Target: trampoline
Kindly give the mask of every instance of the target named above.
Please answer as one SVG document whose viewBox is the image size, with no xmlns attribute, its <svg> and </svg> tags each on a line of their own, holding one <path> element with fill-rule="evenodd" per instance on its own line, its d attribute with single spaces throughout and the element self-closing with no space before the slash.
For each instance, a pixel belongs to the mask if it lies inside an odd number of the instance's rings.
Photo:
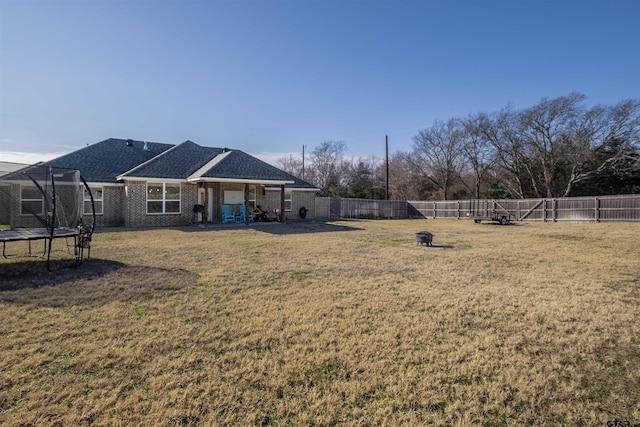
<svg viewBox="0 0 640 427">
<path fill-rule="evenodd" d="M 57 239 L 66 239 L 68 252 L 73 248 L 73 266 L 81 265 L 87 249 L 87 258 L 90 258 L 90 248 L 95 225 L 95 204 L 90 188 L 78 170 L 36 165 L 0 177 L 0 224 L 9 225 L 9 229 L 0 231 L 0 241 L 3 247 L 2 254 L 4 258 L 35 256 L 46 258 L 47 269 L 51 272 L 51 254 L 53 241 Z M 7 244 L 13 242 L 27 242 L 27 253 L 23 255 L 7 253 Z M 32 242 L 43 241 L 42 253 L 33 254 Z M 84 224 L 83 217 L 90 217 L 90 224 Z M 90 211 L 90 215 L 83 215 L 85 211 Z"/>
</svg>

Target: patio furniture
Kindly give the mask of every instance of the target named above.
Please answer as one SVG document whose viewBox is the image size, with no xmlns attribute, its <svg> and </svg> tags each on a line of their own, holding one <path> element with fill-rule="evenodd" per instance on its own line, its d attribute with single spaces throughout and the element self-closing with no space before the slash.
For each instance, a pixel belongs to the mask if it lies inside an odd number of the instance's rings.
<svg viewBox="0 0 640 427">
<path fill-rule="evenodd" d="M 234 213 L 232 212 L 231 207 L 230 205 L 222 205 L 221 208 L 222 224 L 229 223 L 236 223 L 236 217 Z"/>
<path fill-rule="evenodd" d="M 248 222 L 253 222 L 254 218 L 254 216 L 253 211 L 249 211 L 248 213 L 245 205 L 239 205 L 239 213 L 236 217 L 236 221 L 239 223 L 243 223 L 247 221 L 248 218 Z"/>
<path fill-rule="evenodd" d="M 242 223 L 246 222 L 246 206 L 244 205 L 239 205 L 239 212 L 236 217 L 236 222 L 238 223 Z"/>
<path fill-rule="evenodd" d="M 239 208 L 239 213 L 236 218 L 236 222 L 242 223 L 246 222 L 247 218 L 247 210 L 245 205 L 240 205 Z M 248 214 L 248 218 L 249 222 L 253 222 L 253 212 L 249 210 Z"/>
</svg>

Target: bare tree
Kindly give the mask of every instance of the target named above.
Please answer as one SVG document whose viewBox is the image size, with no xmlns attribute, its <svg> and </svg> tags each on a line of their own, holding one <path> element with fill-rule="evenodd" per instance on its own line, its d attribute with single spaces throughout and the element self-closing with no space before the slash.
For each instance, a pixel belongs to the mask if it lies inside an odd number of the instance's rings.
<svg viewBox="0 0 640 427">
<path fill-rule="evenodd" d="M 566 156 L 570 162 L 567 169 L 569 173 L 567 177 L 563 196 L 568 197 L 576 184 L 583 182 L 608 170 L 614 171 L 618 173 L 631 171 L 640 166 L 640 100 L 627 100 L 610 107 L 596 106 L 585 112 L 575 126 L 573 137 L 575 149 Z"/>
<path fill-rule="evenodd" d="M 434 190 L 433 184 L 425 178 L 413 160 L 413 154 L 406 152 L 398 151 L 390 156 L 389 163 L 389 187 L 390 199 L 401 200 L 422 200 L 427 199 Z"/>
<path fill-rule="evenodd" d="M 277 161 L 278 167 L 284 171 L 299 178 L 303 178 L 303 166 L 302 159 L 290 153 L 288 156 L 280 158 Z"/>
<path fill-rule="evenodd" d="M 462 149 L 467 163 L 470 168 L 474 180 L 472 188 L 469 188 L 476 198 L 479 199 L 481 195 L 481 184 L 488 172 L 493 166 L 496 160 L 494 147 L 490 142 L 483 130 L 488 124 L 488 115 L 484 113 L 480 113 L 468 117 L 462 120 L 462 126 L 463 130 L 462 139 Z"/>
<path fill-rule="evenodd" d="M 552 99 L 543 98 L 539 103 L 532 107 L 523 111 L 519 115 L 519 137 L 527 150 L 525 154 L 531 159 L 535 160 L 539 170 L 532 174 L 532 180 L 536 187 L 541 192 L 540 196 L 549 197 L 557 196 L 564 188 L 561 177 L 563 169 L 566 165 L 567 156 L 573 155 L 576 149 L 580 150 L 574 138 L 573 131 L 576 123 L 580 122 L 583 111 L 582 103 L 586 97 L 581 94 L 574 93 L 569 95 Z"/>
<path fill-rule="evenodd" d="M 422 173 L 428 179 L 442 191 L 444 201 L 449 199 L 449 189 L 458 175 L 461 167 L 463 138 L 463 133 L 460 121 L 455 119 L 451 119 L 446 122 L 436 121 L 430 128 L 420 131 L 413 139 L 414 144 L 413 159 L 414 164 Z"/>
<path fill-rule="evenodd" d="M 493 146 L 496 162 L 498 169 L 494 177 L 497 181 L 502 183 L 512 194 L 520 198 L 524 198 L 526 193 L 526 187 L 525 183 L 526 177 L 524 171 L 527 169 L 522 165 L 525 163 L 524 152 L 521 142 L 516 137 L 515 124 L 517 115 L 510 104 L 499 112 L 484 116 L 479 123 L 481 131 L 488 142 Z"/>
<path fill-rule="evenodd" d="M 342 195 L 346 178 L 345 174 L 346 164 L 344 157 L 347 147 L 345 143 L 341 141 L 326 141 L 314 148 L 310 155 L 309 180 L 320 189 L 320 195 L 325 196 L 335 197 Z"/>
<path fill-rule="evenodd" d="M 495 114 L 480 113 L 461 119 L 454 118 L 444 122 L 438 121 L 414 136 L 412 152 L 396 152 L 389 160 L 389 189 L 391 198 L 400 199 L 451 198 L 472 196 L 479 198 L 488 191 L 501 197 L 556 197 L 574 194 L 598 194 L 604 191 L 608 194 L 640 187 L 640 100 L 626 100 L 612 106 L 602 105 L 587 108 L 584 95 L 574 93 L 551 99 L 545 98 L 530 108 L 515 110 L 510 104 Z M 382 197 L 386 171 L 385 166 L 374 158 L 345 161 L 346 144 L 340 141 L 325 141 L 310 153 L 309 164 L 305 178 L 321 189 L 321 195 L 343 197 Z M 293 156 L 279 160 L 281 168 L 300 177 L 301 161 Z"/>
</svg>

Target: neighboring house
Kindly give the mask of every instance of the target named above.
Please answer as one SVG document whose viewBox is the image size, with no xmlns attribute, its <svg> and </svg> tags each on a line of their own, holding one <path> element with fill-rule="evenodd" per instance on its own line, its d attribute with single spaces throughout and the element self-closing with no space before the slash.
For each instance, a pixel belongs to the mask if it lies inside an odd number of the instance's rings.
<svg viewBox="0 0 640 427">
<path fill-rule="evenodd" d="M 0 161 L 0 177 L 16 171 L 28 166 L 27 164 L 23 164 L 10 162 L 6 162 Z M 10 212 L 5 209 L 0 209 L 0 227 L 10 224 Z M 7 194 L 1 190 L 2 187 L 0 187 L 0 208 L 7 205 L 11 202 Z"/>
<path fill-rule="evenodd" d="M 6 162 L 0 161 L 0 176 L 2 176 L 12 172 L 16 171 L 25 167 L 29 165 L 25 164 L 9 162 Z"/>
<path fill-rule="evenodd" d="M 301 219 L 300 211 L 303 206 L 308 212 L 305 219 L 314 219 L 315 198 L 318 188 L 239 150 L 204 147 L 189 140 L 177 145 L 111 138 L 86 147 L 44 163 L 56 167 L 78 169 L 92 190 L 98 226 L 122 226 L 129 227 L 189 225 L 202 215 L 202 222 L 221 222 L 221 208 L 223 204 L 237 205 L 245 204 L 251 209 L 259 205 L 265 210 L 273 212 L 284 209 L 286 219 Z M 84 215 L 92 214 L 90 199 L 85 191 Z M 194 210 L 195 205 L 204 205 L 204 212 L 196 214 Z"/>
</svg>

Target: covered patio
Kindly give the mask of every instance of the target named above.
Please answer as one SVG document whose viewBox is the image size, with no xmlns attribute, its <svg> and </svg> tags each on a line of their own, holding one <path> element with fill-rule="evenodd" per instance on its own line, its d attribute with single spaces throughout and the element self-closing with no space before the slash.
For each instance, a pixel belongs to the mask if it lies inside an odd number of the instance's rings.
<svg viewBox="0 0 640 427">
<path fill-rule="evenodd" d="M 287 202 L 287 192 L 285 185 L 294 183 L 293 181 L 267 180 L 240 180 L 199 177 L 188 180 L 198 185 L 198 208 L 202 225 L 206 227 L 211 223 L 218 224 L 237 223 L 241 222 L 248 224 L 256 219 L 256 212 L 261 211 L 271 220 L 286 222 Z"/>
</svg>

